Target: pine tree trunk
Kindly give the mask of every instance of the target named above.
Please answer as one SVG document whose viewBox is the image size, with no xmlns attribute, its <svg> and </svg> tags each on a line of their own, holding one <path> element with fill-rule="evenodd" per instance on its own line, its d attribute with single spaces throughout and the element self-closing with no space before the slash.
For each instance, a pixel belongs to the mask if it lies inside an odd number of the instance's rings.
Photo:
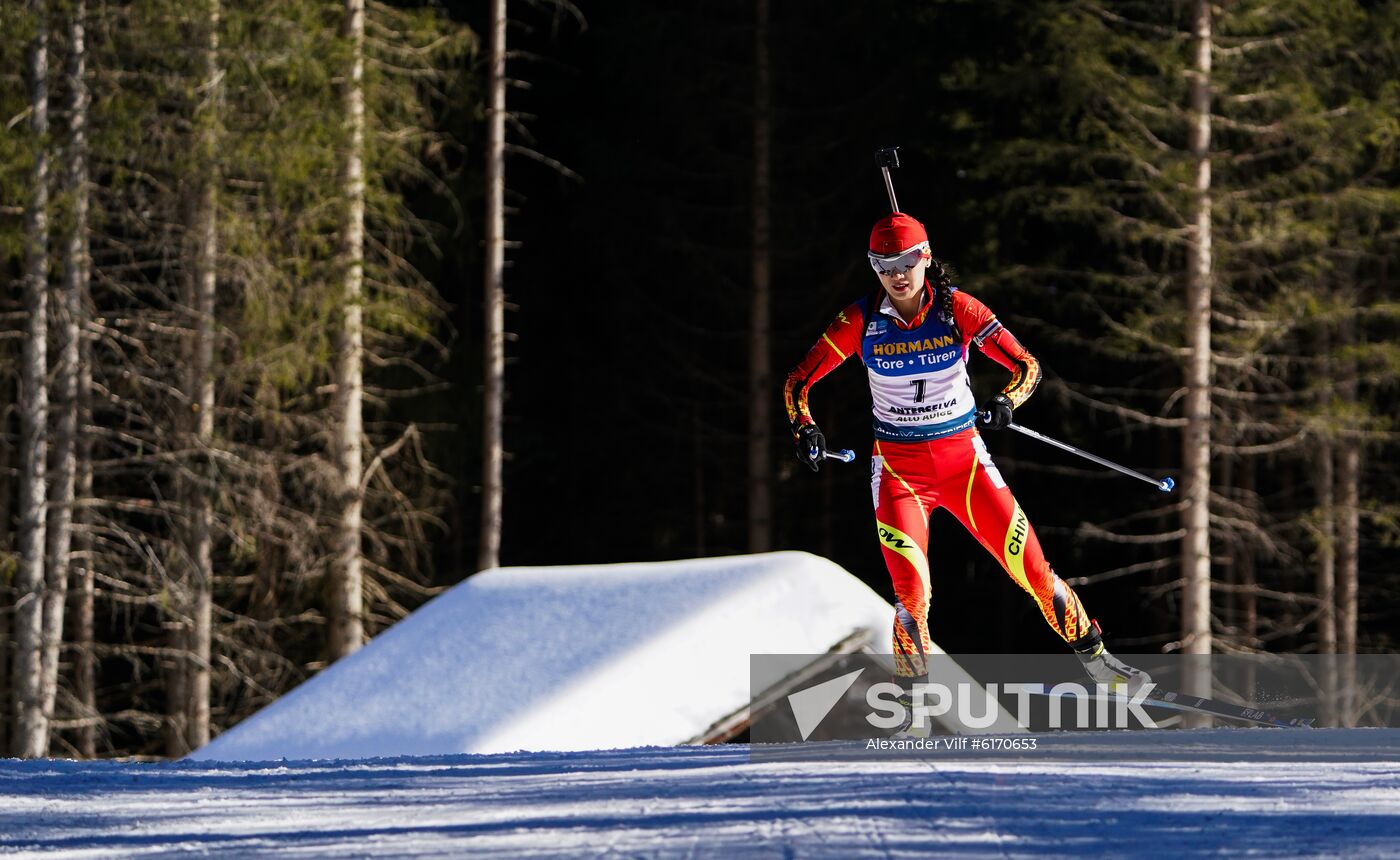
<svg viewBox="0 0 1400 860">
<path fill-rule="evenodd" d="M 1184 693 L 1206 696 L 1211 694 L 1211 679 L 1207 661 L 1212 649 L 1210 511 L 1211 477 L 1211 390 L 1212 375 L 1211 316 L 1212 267 L 1210 124 L 1210 97 L 1212 36 L 1210 0 L 1194 0 L 1194 64 L 1190 76 L 1189 99 L 1190 124 L 1188 145 L 1195 168 L 1194 228 L 1188 244 L 1186 295 L 1186 333 L 1188 346 L 1183 463 L 1185 489 L 1182 558 L 1182 605 L 1181 650 L 1191 660 L 1183 678 Z M 1211 724 L 1209 718 L 1187 715 L 1182 725 L 1194 728 Z"/>
<path fill-rule="evenodd" d="M 12 637 L 14 593 L 12 582 L 13 576 L 7 565 L 0 565 L 0 705 L 4 718 L 0 720 L 0 756 L 7 755 L 10 749 L 10 732 L 13 721 L 10 706 L 13 701 L 10 673 L 12 658 Z M 6 476 L 11 466 L 11 453 L 9 444 L 2 439 L 9 433 L 8 421 L 0 415 L 0 551 L 9 556 L 12 538 L 9 527 L 9 511 L 8 498 L 12 489 Z M 0 397 L 11 398 L 12 394 L 8 379 L 0 379 Z M 7 350 L 0 346 L 0 361 L 8 359 Z"/>
<path fill-rule="evenodd" d="M 1336 552 L 1336 526 L 1334 472 L 1335 455 L 1333 441 L 1329 438 L 1320 440 L 1316 450 L 1315 483 L 1318 506 L 1318 553 L 1316 575 L 1316 590 L 1319 603 L 1317 648 L 1320 655 L 1336 654 L 1335 578 Z M 1321 360 L 1321 378 L 1331 383 L 1334 364 L 1329 359 L 1332 349 L 1328 322 L 1322 322 L 1315 347 Z M 1320 406 L 1325 410 L 1330 404 L 1333 389 L 1329 383 L 1319 393 Z"/>
<path fill-rule="evenodd" d="M 3 595 L 4 603 L 0 607 L 0 701 L 10 704 L 12 693 L 10 679 L 10 650 L 12 619 L 9 597 L 11 590 L 7 583 L 0 587 L 0 595 Z M 10 736 L 12 719 L 0 720 L 0 750 L 8 751 L 10 747 Z"/>
<path fill-rule="evenodd" d="M 1349 440 L 1341 448 L 1338 466 L 1338 497 L 1339 511 L 1336 597 L 1337 627 L 1337 652 L 1339 656 L 1339 725 L 1354 726 L 1358 717 L 1354 658 L 1357 646 L 1359 563 L 1359 509 L 1361 441 Z M 1339 392 L 1348 414 L 1355 414 L 1357 391 L 1357 368 L 1354 359 L 1344 364 Z M 1342 335 L 1344 347 L 1355 346 L 1356 338 L 1352 321 L 1343 324 Z"/>
<path fill-rule="evenodd" d="M 364 246 L 365 190 L 363 155 L 365 122 L 363 82 L 364 59 L 364 0 L 345 0 L 342 35 L 349 43 L 352 51 L 351 68 L 342 94 L 348 134 L 342 178 L 345 207 L 341 235 L 343 285 L 334 412 L 336 417 L 335 446 L 339 501 L 329 595 L 330 621 L 328 651 L 333 661 L 356 651 L 364 641 L 361 543 L 363 454 L 362 448 L 363 352 L 363 328 L 362 309 Z"/>
<path fill-rule="evenodd" d="M 212 499 L 215 491 L 209 451 L 213 443 L 215 386 L 213 365 L 214 319 L 217 283 L 217 186 L 219 174 L 216 152 L 220 105 L 221 73 L 218 57 L 220 17 L 220 0 L 208 0 L 204 55 L 204 100 L 198 120 L 202 166 L 194 227 L 196 245 L 194 253 L 192 343 L 188 390 L 192 397 L 194 466 L 198 479 L 190 483 L 191 530 L 188 550 L 190 562 L 191 617 L 187 656 L 186 747 L 195 750 L 209 741 L 210 666 L 212 634 Z"/>
<path fill-rule="evenodd" d="M 67 84 L 69 100 L 67 161 L 63 179 L 72 208 L 64 228 L 63 281 L 55 307 L 57 355 L 53 376 L 53 440 L 46 569 L 47 586 L 44 611 L 43 706 L 46 713 L 54 713 L 71 562 L 78 447 L 78 399 L 81 337 L 86 305 L 87 243 L 86 132 L 87 92 L 85 78 L 85 2 L 78 0 L 70 12 Z"/>
<path fill-rule="evenodd" d="M 91 278 L 91 261 L 88 245 L 88 226 L 83 227 L 84 239 L 82 283 L 84 291 L 80 322 L 78 394 L 79 422 L 77 465 L 78 470 L 75 492 L 77 507 L 74 517 L 75 598 L 73 602 L 74 628 L 71 640 L 76 651 L 76 664 L 74 674 L 74 696 L 84 720 L 76 730 L 75 745 L 82 756 L 96 758 L 97 724 L 98 716 L 96 696 L 97 659 L 94 651 L 95 617 L 94 611 L 95 581 L 94 544 L 90 518 L 83 505 L 93 498 L 93 438 L 89 429 L 92 425 L 92 342 L 86 331 L 92 312 L 90 288 Z M 86 208 L 89 191 L 87 185 L 87 156 L 85 151 L 80 158 L 83 180 L 79 190 Z M 85 5 L 79 8 L 85 13 Z"/>
<path fill-rule="evenodd" d="M 1208 655 L 1211 651 L 1210 600 L 1211 557 L 1210 537 L 1211 355 L 1211 308 L 1212 268 L 1210 127 L 1211 15 L 1209 0 L 1195 0 L 1194 27 L 1195 62 L 1190 82 L 1190 113 L 1189 148 L 1195 167 L 1194 229 L 1188 246 L 1186 327 L 1189 354 L 1186 378 L 1185 433 L 1183 457 L 1185 484 L 1185 533 L 1182 550 L 1183 582 L 1182 653 Z"/>
<path fill-rule="evenodd" d="M 771 349 L 770 345 L 771 311 L 771 198 L 770 176 L 772 123 L 769 41 L 769 0 L 755 0 L 756 25 L 755 30 L 754 158 L 752 280 L 749 345 L 750 349 L 748 453 L 749 481 L 749 552 L 765 552 L 772 548 L 772 522 L 770 437 L 772 432 Z"/>
<path fill-rule="evenodd" d="M 47 519 L 46 478 L 48 397 L 47 374 L 48 287 L 47 282 L 48 242 L 48 63 L 47 4 L 42 0 L 30 0 L 37 30 L 29 55 L 29 102 L 34 164 L 30 175 L 31 195 L 25 213 L 25 273 L 23 295 L 26 324 L 23 341 L 20 402 L 21 443 L 20 448 L 19 563 L 14 627 L 16 647 L 13 675 L 15 706 L 13 753 L 19 757 L 39 757 L 47 754 L 49 714 L 43 710 L 42 680 L 44 564 Z"/>
<path fill-rule="evenodd" d="M 1315 480 L 1319 504 L 1318 553 L 1316 576 L 1316 594 L 1319 606 L 1318 615 L 1317 651 L 1326 661 L 1335 656 L 1337 649 L 1337 637 L 1335 607 L 1336 522 L 1334 496 L 1334 452 L 1331 440 L 1322 440 L 1316 454 Z M 1318 716 L 1320 725 L 1329 726 L 1337 725 L 1337 694 L 1335 665 L 1333 661 L 1324 663 L 1321 673 L 1320 706 Z"/>
<path fill-rule="evenodd" d="M 11 733 L 13 724 L 11 670 L 14 657 L 13 632 L 15 597 L 15 571 L 7 564 L 0 564 L 0 757 L 7 756 L 11 748 Z M 0 410 L 0 550 L 8 558 L 14 558 L 13 549 L 16 536 L 11 527 L 12 501 L 15 491 L 11 474 L 15 467 L 15 452 L 12 443 L 11 410 Z M 17 383 L 10 374 L 0 373 L 0 402 L 18 403 Z M 14 358 L 10 340 L 0 340 L 0 366 L 8 365 Z"/>
<path fill-rule="evenodd" d="M 1317 646 L 1318 654 L 1335 654 L 1337 649 L 1337 637 L 1335 607 L 1336 553 L 1336 529 L 1334 471 L 1334 450 L 1330 439 L 1319 443 L 1316 455 L 1316 481 L 1319 506 L 1318 541 L 1318 555 L 1316 575 L 1316 590 L 1319 603 Z"/>
<path fill-rule="evenodd" d="M 75 516 L 75 593 L 73 603 L 73 632 L 70 638 L 75 649 L 74 694 L 82 721 L 76 730 L 74 743 L 81 756 L 95 759 L 99 715 L 97 710 L 96 691 L 97 664 L 95 652 L 94 569 L 94 546 L 88 520 L 79 509 Z M 76 496 L 79 501 L 91 500 L 93 487 L 92 472 L 92 445 L 89 433 L 80 432 Z M 90 426 L 91 411 L 90 402 L 91 374 L 86 370 L 80 374 L 80 422 L 83 427 Z M 81 361 L 84 368 L 90 367 L 90 350 L 83 349 Z"/>
<path fill-rule="evenodd" d="M 482 506 L 478 571 L 499 566 L 503 508 L 503 416 L 505 392 L 504 365 L 504 158 L 506 15 L 506 0 L 491 0 L 490 13 L 491 38 L 489 67 L 486 162 L 486 228 L 484 288 L 485 296 Z"/>
</svg>

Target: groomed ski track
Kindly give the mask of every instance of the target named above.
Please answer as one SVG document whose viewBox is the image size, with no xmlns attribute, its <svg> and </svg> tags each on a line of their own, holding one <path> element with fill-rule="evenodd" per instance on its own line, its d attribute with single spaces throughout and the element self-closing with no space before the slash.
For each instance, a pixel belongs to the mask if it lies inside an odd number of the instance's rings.
<svg viewBox="0 0 1400 860">
<path fill-rule="evenodd" d="M 1156 733 L 1144 748 L 1141 733 L 1079 735 L 1030 753 L 951 757 L 931 754 L 916 760 L 851 760 L 849 744 L 803 745 L 804 760 L 752 759 L 747 747 L 689 747 L 256 764 L 204 762 L 160 763 L 0 761 L 0 854 L 88 857 L 214 854 L 218 856 L 793 857 L 1266 856 L 1394 857 L 1400 852 L 1400 730 L 1212 730 Z"/>
</svg>

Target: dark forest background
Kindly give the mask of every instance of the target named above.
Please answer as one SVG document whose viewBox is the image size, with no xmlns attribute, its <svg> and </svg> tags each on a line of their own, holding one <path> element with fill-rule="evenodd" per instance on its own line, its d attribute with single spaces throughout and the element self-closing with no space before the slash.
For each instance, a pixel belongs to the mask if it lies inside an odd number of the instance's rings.
<svg viewBox="0 0 1400 860">
<path fill-rule="evenodd" d="M 621 4 L 588 10 L 588 31 L 562 33 L 553 44 L 561 65 L 530 70 L 535 88 L 520 99 L 540 118 L 531 124 L 543 147 L 582 176 L 580 184 L 560 179 L 538 164 L 519 164 L 510 183 L 522 206 L 510 234 L 525 243 L 508 274 L 516 377 L 509 404 L 505 559 L 522 564 L 661 559 L 744 552 L 748 546 L 745 448 L 752 141 L 753 19 L 751 4 Z M 780 405 L 782 380 L 837 312 L 876 283 L 863 256 L 870 224 L 889 208 L 872 152 L 899 143 L 904 160 L 894 179 L 903 207 L 927 223 L 937 254 L 962 274 L 978 272 L 977 242 L 989 229 L 968 206 L 982 190 L 966 178 L 967 139 L 948 122 L 959 105 L 940 84 L 959 54 L 971 57 L 997 48 L 996 30 L 963 9 L 941 21 L 913 15 L 902 4 L 827 4 L 774 8 L 774 378 L 771 397 Z M 862 370 L 852 362 L 814 389 L 813 411 L 832 443 L 862 454 L 851 466 L 830 465 L 815 476 L 795 461 L 783 411 L 775 407 L 771 449 L 777 466 L 774 546 L 823 553 L 891 598 L 868 503 L 869 400 Z M 937 641 L 949 650 L 1034 650 L 1055 645 L 1033 606 L 949 515 L 938 513 L 931 549 L 935 586 L 931 622 Z M 1068 511 L 1060 504 L 1067 480 L 1088 480 L 1036 465 L 1069 467 L 1072 461 L 1019 439 L 990 442 L 1063 576 L 1109 569 L 1125 555 L 1073 539 L 1080 521 L 1102 521 L 1126 505 L 1156 506 L 1155 492 L 1121 480 L 1093 480 L 1100 493 Z M 1093 609 L 1119 636 L 1148 637 L 1165 632 L 1171 615 L 1130 586 L 1090 590 Z M 1111 455 L 1126 453 L 1118 430 L 1066 414 L 1043 394 L 1028 403 L 1021 421 Z M 1052 375 L 1067 371 L 1076 354 L 1032 334 L 1021 320 L 1047 316 L 1049 294 L 1026 309 L 985 288 L 978 292 L 1034 350 Z M 464 505 L 451 567 L 470 567 L 475 520 Z M 1001 390 L 1005 372 L 978 356 L 971 360 L 979 395 Z M 463 334 L 478 329 L 467 301 L 455 317 Z M 467 444 L 461 486 L 471 485 L 476 445 Z M 1128 462 L 1150 463 L 1140 449 Z M 471 428 L 469 410 L 455 423 Z"/>
<path fill-rule="evenodd" d="M 343 151 L 341 3 L 224 3 L 221 147 L 195 146 L 209 80 L 194 59 L 202 13 L 163 1 L 87 4 L 93 107 L 93 369 L 101 394 L 85 430 L 97 443 L 94 484 L 75 503 L 76 576 L 96 574 L 93 641 L 65 640 L 52 751 L 104 755 L 179 754 L 187 645 L 178 558 L 188 536 L 184 501 L 214 485 L 212 731 L 227 728 L 333 659 L 324 581 L 335 566 L 335 326 L 340 325 L 337 157 Z M 796 461 L 782 406 L 782 379 L 842 307 L 877 285 L 864 254 L 871 223 L 889 210 L 873 151 L 901 146 L 895 182 L 902 208 L 927 224 L 935 255 L 1039 358 L 1047 378 L 1016 421 L 1149 474 L 1182 478 L 1189 244 L 1191 24 L 1200 2 L 841 2 L 771 3 L 767 42 L 772 76 L 770 546 L 826 555 L 892 599 L 869 508 L 870 407 L 863 369 L 849 362 L 815 388 L 810 403 L 830 443 L 861 455 L 813 474 Z M 748 552 L 756 3 L 614 0 L 569 4 L 510 2 L 506 158 L 507 318 L 502 565 L 558 565 L 676 559 Z M 1395 289 L 1400 9 L 1390 2 L 1215 4 L 1214 280 L 1210 622 L 1217 650 L 1333 651 L 1348 611 L 1329 584 L 1355 573 L 1355 649 L 1395 648 L 1400 496 L 1393 418 L 1400 370 Z M 366 500 L 367 636 L 476 570 L 481 519 L 484 178 L 487 3 L 370 4 L 370 213 L 366 459 L 386 453 Z M 1182 645 L 1182 500 L 1008 432 L 986 438 L 1052 561 L 1122 653 L 1176 650 Z M 22 294 L 31 156 L 49 141 L 62 170 L 65 84 L 54 85 L 56 132 L 26 137 L 28 5 L 7 3 L 0 39 L 7 137 L 0 140 L 3 431 L 0 544 L 6 625 L 19 599 Z M 1040 652 L 1062 647 L 1033 604 L 946 512 L 935 513 L 931 542 L 933 639 L 950 652 Z M 221 171 L 216 443 L 221 460 L 163 434 L 188 406 L 178 377 L 197 329 L 183 306 L 194 183 L 213 164 Z M 1006 371 L 975 353 L 969 366 L 979 398 L 1002 389 Z M 55 75 L 72 45 L 61 33 L 76 0 L 51 4 Z M 71 222 L 67 191 L 57 189 L 54 231 Z M 218 481 L 198 483 L 208 461 L 223 464 Z"/>
<path fill-rule="evenodd" d="M 521 241 L 506 279 L 513 303 L 507 444 L 510 454 L 503 560 L 513 565 L 652 560 L 746 551 L 745 441 L 752 142 L 753 4 L 615 2 L 586 8 L 587 29 L 534 21 L 519 36 L 551 61 L 529 66 L 530 91 L 512 96 L 542 148 L 583 177 L 576 183 L 523 159 L 512 162 L 510 238 Z M 924 221 L 938 254 L 1041 360 L 1049 381 L 1016 415 L 1022 424 L 1155 475 L 1180 475 L 1176 433 L 1144 427 L 1069 398 L 1056 383 L 1096 392 L 1140 384 L 1139 363 L 1110 360 L 1083 342 L 1099 325 L 1081 291 L 1094 291 L 1067 272 L 1026 279 L 1026 266 L 1091 265 L 1096 239 L 1003 201 L 1008 176 L 998 174 L 996 141 L 1038 125 L 1051 138 L 1064 131 L 1087 93 L 1062 90 L 1042 20 L 1075 4 L 930 4 L 820 3 L 773 5 L 774 168 L 774 402 L 780 403 L 782 379 L 840 309 L 876 284 L 863 255 L 870 224 L 889 209 L 873 150 L 898 143 L 903 161 L 894 178 L 902 208 Z M 813 389 L 813 412 L 831 441 L 863 455 L 852 466 L 830 465 L 814 476 L 796 462 L 780 409 L 771 430 L 777 491 L 774 546 L 827 555 L 891 598 L 870 513 L 865 454 L 872 442 L 864 372 L 853 361 Z M 1156 512 L 1135 531 L 1165 534 L 1175 526 L 1170 501 L 1149 486 L 1094 468 L 1024 437 L 990 434 L 989 443 L 1062 577 L 1091 577 L 1158 558 L 1161 548 L 1096 539 L 1083 526 L 1106 525 L 1136 511 Z M 940 645 L 954 652 L 1013 652 L 1057 647 L 1034 606 L 946 512 L 938 512 L 930 548 L 934 585 L 930 624 Z M 1146 571 L 1081 586 L 1082 596 L 1119 647 L 1152 651 L 1177 638 L 1174 570 Z M 439 555 L 441 570 L 467 570 L 473 559 L 474 398 L 459 395 L 452 421 L 463 429 L 453 533 Z M 1366 471 L 1367 520 L 1362 568 L 1379 573 L 1394 569 L 1389 512 L 1397 478 L 1382 448 Z M 1307 462 L 1281 464 L 1265 501 L 1285 520 L 1311 512 Z M 1374 580 L 1361 593 L 1363 625 L 1373 647 L 1387 649 L 1395 618 L 1390 587 Z M 466 290 L 452 317 L 462 339 L 478 330 L 475 262 L 463 254 L 438 282 Z M 1312 578 L 1307 546 L 1270 576 L 1283 590 L 1308 588 Z M 969 363 L 978 396 L 989 396 L 1005 384 L 1005 371 L 975 353 Z M 458 350 L 454 374 L 464 395 L 472 384 L 471 350 Z M 956 82 L 972 62 L 997 71 L 983 88 Z M 1309 634 L 1302 630 L 1276 647 L 1308 647 Z M 1375 4 L 1374 14 L 1393 19 L 1389 5 Z"/>
</svg>

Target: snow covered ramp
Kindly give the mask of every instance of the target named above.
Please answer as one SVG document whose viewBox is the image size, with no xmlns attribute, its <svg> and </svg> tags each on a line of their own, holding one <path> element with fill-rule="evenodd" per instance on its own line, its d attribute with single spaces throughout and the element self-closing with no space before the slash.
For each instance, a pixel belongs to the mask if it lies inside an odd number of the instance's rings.
<svg viewBox="0 0 1400 860">
<path fill-rule="evenodd" d="M 333 759 L 550 749 L 569 750 L 683 743 L 750 701 L 749 658 L 754 653 L 821 654 L 856 631 L 867 631 L 884 645 L 893 609 L 858 579 L 830 561 L 800 551 L 758 555 L 659 563 L 500 569 L 484 572 L 445 592 L 347 658 L 340 661 L 193 754 L 193 760 Z"/>
</svg>

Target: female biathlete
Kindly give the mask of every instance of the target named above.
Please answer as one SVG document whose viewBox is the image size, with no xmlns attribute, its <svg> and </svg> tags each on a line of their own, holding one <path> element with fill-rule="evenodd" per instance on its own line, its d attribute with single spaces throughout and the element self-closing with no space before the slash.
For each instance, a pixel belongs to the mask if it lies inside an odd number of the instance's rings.
<svg viewBox="0 0 1400 860">
<path fill-rule="evenodd" d="M 1092 679 L 1133 692 L 1149 679 L 1143 672 L 1123 664 L 1104 648 L 1097 623 L 1091 621 L 1074 591 L 1050 567 L 1026 516 L 992 460 L 978 431 L 1004 429 L 1041 380 L 1038 362 L 998 321 L 983 303 L 953 286 L 943 264 L 932 257 L 925 226 L 907 214 L 895 213 L 876 222 L 870 237 L 869 258 L 883 288 L 844 309 L 785 381 L 786 406 L 801 460 L 817 471 L 825 455 L 825 439 L 808 410 L 809 388 L 848 358 L 857 355 L 867 370 L 873 404 L 875 441 L 870 475 L 877 529 L 897 600 L 893 629 L 896 681 L 907 691 L 928 672 L 923 656 L 932 648 L 927 620 L 930 594 L 928 547 L 930 514 L 937 507 L 949 509 L 1035 601 L 1051 628 L 1077 653 Z M 969 343 L 1011 372 L 1010 383 L 981 410 L 976 407 L 966 367 Z"/>
</svg>

